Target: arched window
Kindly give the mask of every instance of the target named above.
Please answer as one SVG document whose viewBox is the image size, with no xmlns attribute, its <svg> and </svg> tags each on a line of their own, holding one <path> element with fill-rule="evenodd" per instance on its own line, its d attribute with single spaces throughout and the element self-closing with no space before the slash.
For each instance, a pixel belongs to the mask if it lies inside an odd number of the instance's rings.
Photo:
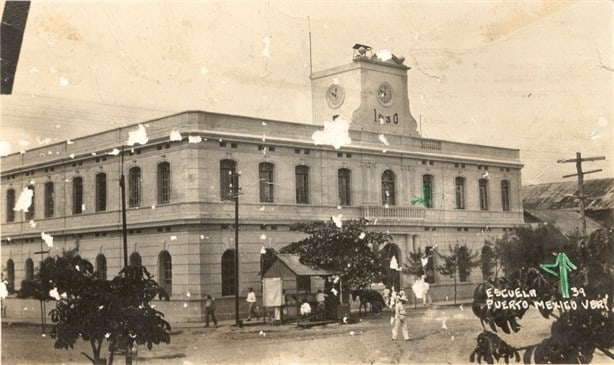
<svg viewBox="0 0 614 365">
<path fill-rule="evenodd" d="M 130 255 L 129 260 L 129 265 L 132 266 L 138 267 L 142 266 L 142 260 L 140 255 L 138 252 L 134 252 Z"/>
<path fill-rule="evenodd" d="M 172 296 L 172 262 L 170 252 L 166 251 L 161 251 L 158 257 L 158 261 L 159 267 L 158 266 L 159 274 L 159 284 L 166 292 L 170 296 Z"/>
<path fill-rule="evenodd" d="M 32 281 L 34 278 L 34 264 L 32 259 L 31 258 L 27 258 L 25 262 L 25 280 L 30 281 Z"/>
<path fill-rule="evenodd" d="M 424 202 L 424 206 L 427 208 L 433 208 L 433 193 L 434 177 L 431 175 L 423 175 L 423 184 L 422 186 Z"/>
<path fill-rule="evenodd" d="M 100 173 L 96 175 L 96 211 L 98 212 L 102 211 L 106 211 L 107 199 L 107 188 L 106 173 Z"/>
<path fill-rule="evenodd" d="M 15 190 L 13 189 L 8 189 L 6 195 L 6 209 L 7 223 L 10 222 L 14 222 L 15 220 L 15 210 L 14 212 L 15 204 Z"/>
<path fill-rule="evenodd" d="M 274 175 L 273 177 L 274 169 L 274 164 L 264 162 L 259 164 L 259 174 L 260 196 L 260 202 L 274 202 Z"/>
<path fill-rule="evenodd" d="M 296 194 L 296 202 L 299 204 L 309 204 L 309 167 L 301 165 L 295 167 L 295 172 Z"/>
<path fill-rule="evenodd" d="M 510 209 L 510 197 L 509 186 L 509 182 L 505 180 L 504 180 L 502 181 L 501 182 L 501 189 L 502 209 L 504 211 L 509 211 Z"/>
<path fill-rule="evenodd" d="M 455 198 L 456 196 L 455 203 L 455 209 L 465 209 L 465 179 L 462 177 L 456 177 L 455 182 Z"/>
<path fill-rule="evenodd" d="M 400 282 L 400 271 L 398 270 L 402 264 L 399 259 L 400 257 L 398 248 L 393 244 L 387 244 L 381 251 L 382 264 L 384 269 L 384 274 L 385 276 L 383 280 L 384 284 L 392 288 L 397 292 L 400 290 L 401 283 Z"/>
<path fill-rule="evenodd" d="M 45 182 L 44 197 L 45 195 L 44 204 L 44 214 L 45 218 L 48 218 L 53 217 L 54 213 L 54 183 L 52 182 L 47 182 L 46 184 Z"/>
<path fill-rule="evenodd" d="M 96 264 L 95 273 L 102 279 L 106 280 L 107 278 L 107 263 L 106 258 L 103 254 L 99 254 L 96 258 L 95 263 Z"/>
<path fill-rule="evenodd" d="M 488 210 L 489 206 L 488 197 L 488 180 L 484 179 L 480 179 L 479 182 L 479 193 L 480 209 L 483 210 Z"/>
<path fill-rule="evenodd" d="M 338 182 L 339 204 L 342 206 L 351 206 L 351 170 L 344 168 L 338 170 Z"/>
<path fill-rule="evenodd" d="M 7 274 L 7 289 L 9 293 L 13 293 L 15 290 L 15 268 L 14 261 L 10 258 L 7 262 L 6 268 Z"/>
<path fill-rule="evenodd" d="M 234 261 L 235 259 L 235 250 L 227 250 L 223 253 L 221 262 L 222 282 L 222 295 L 235 295 L 235 282 L 236 274 Z"/>
<path fill-rule="evenodd" d="M 236 161 L 232 160 L 225 159 L 220 161 L 220 184 L 221 200 L 234 200 L 233 193 L 232 184 L 234 176 L 236 172 Z"/>
<path fill-rule="evenodd" d="M 73 180 L 73 214 L 81 214 L 83 211 L 83 181 L 82 177 L 75 177 Z"/>
<path fill-rule="evenodd" d="M 382 197 L 382 205 L 395 205 L 395 176 L 394 172 L 390 170 L 386 170 L 382 175 L 381 179 Z"/>
<path fill-rule="evenodd" d="M 35 211 L 35 189 L 33 185 L 28 185 L 30 186 L 26 187 L 32 191 L 32 197 L 31 204 L 29 208 L 25 213 L 25 221 L 29 221 L 34 219 Z"/>
<path fill-rule="evenodd" d="M 158 204 L 166 204 L 170 202 L 170 162 L 163 162 L 158 164 L 157 169 L 157 186 Z"/>
<path fill-rule="evenodd" d="M 141 203 L 141 169 L 138 167 L 132 167 L 129 171 L 129 184 L 128 188 L 129 192 L 129 207 L 139 207 Z"/>
</svg>

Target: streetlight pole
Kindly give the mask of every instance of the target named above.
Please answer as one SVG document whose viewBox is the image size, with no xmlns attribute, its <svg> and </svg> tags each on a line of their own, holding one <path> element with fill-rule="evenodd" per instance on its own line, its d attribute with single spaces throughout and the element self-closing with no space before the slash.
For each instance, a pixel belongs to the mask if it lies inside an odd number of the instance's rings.
<svg viewBox="0 0 614 365">
<path fill-rule="evenodd" d="M 127 226 L 126 207 L 125 188 L 124 165 L 124 147 L 122 144 L 121 157 L 121 165 L 120 184 L 121 200 L 122 226 L 123 248 L 123 260 L 124 268 L 128 267 L 127 246 Z M 127 346 L 125 350 L 126 351 L 125 358 L 125 365 L 132 365 L 131 347 Z"/>
<path fill-rule="evenodd" d="M 234 223 L 235 235 L 234 239 L 235 243 L 234 257 L 235 279 L 235 324 L 238 328 L 240 326 L 239 311 L 239 178 L 240 174 L 233 172 L 231 175 L 232 193 L 235 203 L 235 221 Z"/>
</svg>

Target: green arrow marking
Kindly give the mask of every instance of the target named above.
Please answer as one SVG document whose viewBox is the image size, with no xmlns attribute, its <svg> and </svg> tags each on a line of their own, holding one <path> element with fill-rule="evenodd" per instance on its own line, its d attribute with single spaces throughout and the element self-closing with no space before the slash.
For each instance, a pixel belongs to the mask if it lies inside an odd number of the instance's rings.
<svg viewBox="0 0 614 365">
<path fill-rule="evenodd" d="M 560 252 L 557 256 L 555 263 L 544 264 L 540 264 L 540 267 L 545 271 L 555 276 L 559 276 L 561 284 L 561 292 L 564 298 L 569 298 L 569 293 L 568 272 L 577 268 L 569 259 L 565 253 Z M 559 271 L 558 273 L 550 269 L 559 266 Z"/>
</svg>

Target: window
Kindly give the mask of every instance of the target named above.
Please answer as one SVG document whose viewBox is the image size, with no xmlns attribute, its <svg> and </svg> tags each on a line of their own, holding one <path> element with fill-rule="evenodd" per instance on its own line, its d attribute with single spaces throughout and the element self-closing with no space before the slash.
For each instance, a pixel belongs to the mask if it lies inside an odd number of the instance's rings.
<svg viewBox="0 0 614 365">
<path fill-rule="evenodd" d="M 140 255 L 138 252 L 134 252 L 130 255 L 129 260 L 129 265 L 131 266 L 138 267 L 142 266 L 142 260 Z"/>
<path fill-rule="evenodd" d="M 310 292 L 311 290 L 311 283 L 310 276 L 297 276 L 296 278 L 297 288 L 297 292 Z"/>
<path fill-rule="evenodd" d="M 235 294 L 235 280 L 236 276 L 235 271 L 235 250 L 226 250 L 222 256 L 221 268 L 222 280 L 222 294 L 223 296 Z"/>
<path fill-rule="evenodd" d="M 102 211 L 106 211 L 107 198 L 107 194 L 106 173 L 100 173 L 96 175 L 96 211 L 98 212 Z"/>
<path fill-rule="evenodd" d="M 462 177 L 456 177 L 455 182 L 455 191 L 456 203 L 455 208 L 458 209 L 465 209 L 465 196 L 464 191 L 465 187 L 465 179 Z"/>
<path fill-rule="evenodd" d="M 34 264 L 32 259 L 31 258 L 27 258 L 25 262 L 25 280 L 30 281 L 32 281 L 34 278 Z"/>
<path fill-rule="evenodd" d="M 386 170 L 382 175 L 381 181 L 382 191 L 382 205 L 395 205 L 395 174 L 390 170 Z"/>
<path fill-rule="evenodd" d="M 14 222 L 15 220 L 15 213 L 14 209 L 15 205 L 15 190 L 13 189 L 9 189 L 8 191 L 7 189 L 6 202 L 6 210 L 7 222 Z"/>
<path fill-rule="evenodd" d="M 160 286 L 164 289 L 169 296 L 172 296 L 172 265 L 171 256 L 168 251 L 161 251 L 158 258 L 159 268 L 159 278 L 160 278 L 159 282 Z"/>
<path fill-rule="evenodd" d="M 259 174 L 260 196 L 260 202 L 274 202 L 273 191 L 274 186 L 273 182 L 273 178 L 274 164 L 264 162 L 259 164 Z"/>
<path fill-rule="evenodd" d="M 300 165 L 295 167 L 296 192 L 296 202 L 299 204 L 309 204 L 309 167 Z"/>
<path fill-rule="evenodd" d="M 129 177 L 128 181 L 129 185 L 129 208 L 135 207 L 139 207 L 141 203 L 141 169 L 138 167 L 134 167 L 129 170 Z"/>
<path fill-rule="evenodd" d="M 480 179 L 479 182 L 479 193 L 480 209 L 483 210 L 488 210 L 488 180 L 484 179 Z"/>
<path fill-rule="evenodd" d="M 424 175 L 423 178 L 423 190 L 424 206 L 427 208 L 433 208 L 433 187 L 434 177 L 431 175 Z"/>
<path fill-rule="evenodd" d="M 74 177 L 73 180 L 73 214 L 81 214 L 83 211 L 83 181 L 82 177 Z"/>
<path fill-rule="evenodd" d="M 338 185 L 339 201 L 341 206 L 351 206 L 351 170 L 343 168 L 338 170 Z"/>
<path fill-rule="evenodd" d="M 35 211 L 35 191 L 34 186 L 30 185 L 27 188 L 32 191 L 32 197 L 31 204 L 29 208 L 25 213 L 25 220 L 29 221 L 34 219 Z"/>
<path fill-rule="evenodd" d="M 509 181 L 504 180 L 502 181 L 501 182 L 501 190 L 502 206 L 502 210 L 505 211 L 509 211 L 510 209 L 509 185 Z"/>
<path fill-rule="evenodd" d="M 163 162 L 158 164 L 157 171 L 157 182 L 158 204 L 166 204 L 170 202 L 170 162 Z"/>
<path fill-rule="evenodd" d="M 99 254 L 96 258 L 95 263 L 96 264 L 95 273 L 98 277 L 104 280 L 108 279 L 107 278 L 107 265 L 106 258 L 103 254 Z"/>
<path fill-rule="evenodd" d="M 233 192 L 232 186 L 233 176 L 235 174 L 236 166 L 236 162 L 232 160 L 220 160 L 220 176 L 221 198 L 223 200 L 233 200 L 232 192 Z"/>
<path fill-rule="evenodd" d="M 14 285 L 15 279 L 15 268 L 14 263 L 12 259 L 8 259 L 6 267 L 7 275 L 7 289 L 9 293 L 13 293 L 15 289 L 15 283 Z"/>
<path fill-rule="evenodd" d="M 45 183 L 45 188 L 44 195 L 45 193 L 44 208 L 44 214 L 45 218 L 53 217 L 54 213 L 54 186 L 53 182 L 49 182 Z"/>
</svg>

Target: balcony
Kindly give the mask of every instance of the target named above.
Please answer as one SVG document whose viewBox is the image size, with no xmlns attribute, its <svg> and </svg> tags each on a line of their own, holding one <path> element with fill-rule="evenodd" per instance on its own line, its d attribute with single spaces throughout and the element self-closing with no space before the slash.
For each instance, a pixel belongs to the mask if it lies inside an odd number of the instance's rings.
<svg viewBox="0 0 614 365">
<path fill-rule="evenodd" d="M 362 216 L 367 219 L 402 221 L 414 221 L 418 222 L 425 221 L 426 217 L 426 210 L 422 207 L 407 207 L 391 206 L 387 207 L 383 206 L 362 206 Z"/>
</svg>

